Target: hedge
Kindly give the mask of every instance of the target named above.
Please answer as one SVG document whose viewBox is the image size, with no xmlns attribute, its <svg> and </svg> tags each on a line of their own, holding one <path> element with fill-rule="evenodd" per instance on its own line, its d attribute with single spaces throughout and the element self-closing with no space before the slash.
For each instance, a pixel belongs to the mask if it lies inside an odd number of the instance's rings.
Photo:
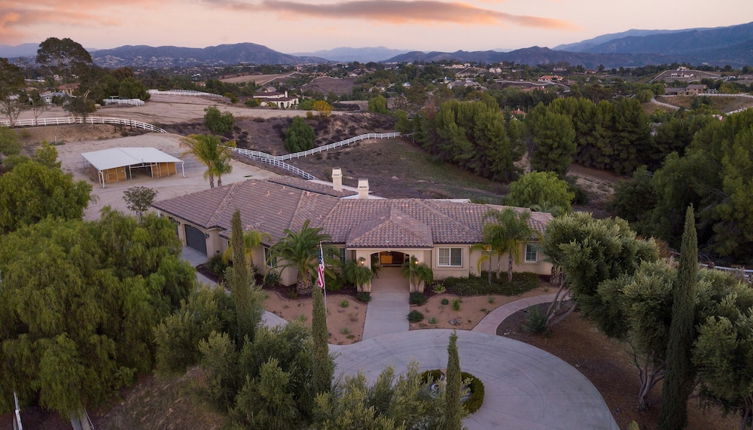
<svg viewBox="0 0 753 430">
<path fill-rule="evenodd" d="M 466 278 L 447 278 L 442 281 L 448 292 L 463 296 L 498 294 L 511 296 L 522 294 L 537 287 L 540 282 L 539 276 L 533 273 L 514 273 L 512 282 L 507 282 L 507 276 L 504 272 L 499 278 L 493 273 L 491 286 L 488 282 L 488 279 L 484 271 L 480 277 L 474 276 Z"/>
</svg>

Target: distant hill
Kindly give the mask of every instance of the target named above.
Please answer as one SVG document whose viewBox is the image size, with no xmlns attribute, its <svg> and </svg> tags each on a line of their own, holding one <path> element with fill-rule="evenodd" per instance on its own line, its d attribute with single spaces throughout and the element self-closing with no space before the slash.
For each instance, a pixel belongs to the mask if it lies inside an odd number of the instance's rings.
<svg viewBox="0 0 753 430">
<path fill-rule="evenodd" d="M 486 63 L 507 62 L 531 65 L 565 63 L 593 68 L 603 65 L 607 67 L 620 67 L 637 66 L 645 64 L 674 62 L 671 58 L 658 55 L 642 55 L 638 56 L 621 54 L 597 54 L 557 51 L 536 46 L 528 48 L 520 49 L 507 52 L 487 51 L 426 52 L 414 51 L 391 58 L 386 62 L 427 62 L 456 61 Z"/>
<path fill-rule="evenodd" d="M 34 43 L 24 43 L 26 44 L 15 45 L 17 46 L 4 45 L 0 45 L 0 57 L 7 58 L 21 57 L 36 56 L 38 44 Z"/>
<path fill-rule="evenodd" d="M 262 45 L 251 43 L 239 43 L 213 46 L 202 48 L 193 48 L 170 46 L 155 47 L 143 45 L 132 46 L 128 45 L 110 49 L 99 50 L 92 53 L 95 63 L 107 67 L 122 67 L 127 66 L 150 67 L 165 67 L 199 65 L 216 65 L 245 63 L 258 64 L 282 64 L 323 63 L 327 61 L 323 58 L 294 56 L 276 51 Z"/>
<path fill-rule="evenodd" d="M 562 62 L 589 67 L 627 67 L 657 64 L 680 63 L 741 66 L 746 65 L 753 65 L 753 22 L 734 26 L 680 30 L 630 30 L 626 32 L 610 34 L 569 45 L 560 45 L 555 50 L 537 47 L 526 48 L 507 52 L 487 51 L 425 52 L 415 51 L 393 57 L 387 62 L 432 62 L 452 60 L 487 63 L 504 61 L 532 65 L 557 63 Z"/>
<path fill-rule="evenodd" d="M 392 49 L 383 47 L 363 47 L 359 48 L 347 47 L 340 47 L 328 50 L 323 50 L 307 53 L 296 53 L 292 55 L 318 57 L 337 62 L 350 62 L 357 61 L 362 63 L 371 62 L 379 62 L 404 53 L 409 52 L 409 50 Z"/>
</svg>

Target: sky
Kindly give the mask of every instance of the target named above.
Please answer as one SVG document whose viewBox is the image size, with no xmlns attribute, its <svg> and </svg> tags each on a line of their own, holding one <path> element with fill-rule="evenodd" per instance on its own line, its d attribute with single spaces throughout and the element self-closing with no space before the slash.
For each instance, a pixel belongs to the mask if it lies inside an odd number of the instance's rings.
<svg viewBox="0 0 753 430">
<path fill-rule="evenodd" d="M 753 0 L 719 0 L 715 2 L 692 0 L 681 2 L 646 0 L 332 0 L 324 1 L 294 0 L 0 0 L 0 44 L 38 43 L 48 37 L 69 37 L 89 48 L 103 49 L 127 44 L 166 45 L 201 47 L 227 43 L 254 42 L 285 52 L 303 52 L 345 46 L 383 46 L 400 49 L 455 51 L 459 50 L 514 49 L 532 46 L 554 46 L 633 28 L 646 29 L 674 29 L 732 25 L 753 21 Z"/>
</svg>

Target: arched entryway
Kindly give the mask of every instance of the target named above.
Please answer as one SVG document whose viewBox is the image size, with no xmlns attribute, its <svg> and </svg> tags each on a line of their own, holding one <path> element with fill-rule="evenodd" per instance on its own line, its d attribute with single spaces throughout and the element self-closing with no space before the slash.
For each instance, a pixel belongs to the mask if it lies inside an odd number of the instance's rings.
<svg viewBox="0 0 753 430">
<path fill-rule="evenodd" d="M 408 254 L 397 251 L 383 251 L 371 254 L 371 262 L 372 268 L 376 267 L 376 275 L 372 281 L 372 292 L 381 291 L 409 291 L 410 287 L 408 279 L 402 276 L 402 267 L 404 263 L 409 258 Z"/>
</svg>

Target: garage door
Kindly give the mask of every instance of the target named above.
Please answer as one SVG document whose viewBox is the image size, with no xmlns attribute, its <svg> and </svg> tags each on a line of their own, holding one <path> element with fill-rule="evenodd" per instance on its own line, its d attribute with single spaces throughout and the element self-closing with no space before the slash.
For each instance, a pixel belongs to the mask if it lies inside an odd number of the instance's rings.
<svg viewBox="0 0 753 430">
<path fill-rule="evenodd" d="M 204 233 L 198 229 L 194 227 L 189 225 L 185 225 L 185 234 L 187 246 L 201 252 L 205 255 L 207 254 L 206 241 Z"/>
</svg>

